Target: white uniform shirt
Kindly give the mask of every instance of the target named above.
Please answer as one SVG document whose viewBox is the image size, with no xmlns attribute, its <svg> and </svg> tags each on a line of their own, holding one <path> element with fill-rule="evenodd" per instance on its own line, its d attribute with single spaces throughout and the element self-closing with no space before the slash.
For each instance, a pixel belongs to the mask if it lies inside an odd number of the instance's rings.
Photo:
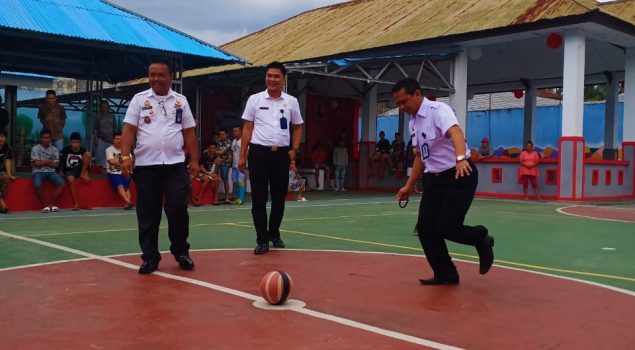
<svg viewBox="0 0 635 350">
<path fill-rule="evenodd" d="M 137 166 L 168 164 L 173 164 L 184 162 L 185 158 L 183 150 L 184 142 L 182 130 L 195 127 L 195 122 L 186 98 L 170 89 L 167 96 L 157 96 L 151 88 L 135 95 L 131 101 L 127 110 L 124 122 L 133 125 L 137 128 L 135 155 Z"/>
<path fill-rule="evenodd" d="M 296 98 L 283 92 L 280 98 L 275 99 L 269 96 L 267 89 L 265 91 L 252 95 L 248 99 L 242 119 L 254 122 L 254 126 L 251 139 L 251 143 L 266 146 L 271 146 L 284 147 L 290 145 L 290 131 L 291 125 L 296 125 L 303 124 L 303 120 L 300 112 L 299 105 Z M 283 116 L 286 120 L 286 129 L 281 128 L 281 119 Z"/>
<path fill-rule="evenodd" d="M 455 114 L 451 107 L 445 103 L 433 101 L 424 98 L 417 114 L 409 117 L 409 127 L 413 148 L 418 148 L 422 160 L 425 166 L 425 172 L 434 173 L 438 173 L 456 167 L 456 153 L 451 139 L 445 137 L 446 132 L 453 126 L 459 124 Z M 466 144 L 466 158 L 469 158 L 470 154 Z"/>
<path fill-rule="evenodd" d="M 240 156 L 241 143 L 241 139 L 239 137 L 238 139 L 234 139 L 231 144 L 231 148 L 233 153 L 233 162 L 232 167 L 237 168 Z"/>
</svg>

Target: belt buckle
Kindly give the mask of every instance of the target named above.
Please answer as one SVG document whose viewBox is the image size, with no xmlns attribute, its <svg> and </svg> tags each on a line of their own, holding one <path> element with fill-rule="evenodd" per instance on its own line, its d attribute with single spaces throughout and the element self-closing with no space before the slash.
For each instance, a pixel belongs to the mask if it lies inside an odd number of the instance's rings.
<svg viewBox="0 0 635 350">
<path fill-rule="evenodd" d="M 278 149 L 278 147 L 276 146 L 272 146 L 271 149 L 272 152 L 276 152 Z"/>
</svg>

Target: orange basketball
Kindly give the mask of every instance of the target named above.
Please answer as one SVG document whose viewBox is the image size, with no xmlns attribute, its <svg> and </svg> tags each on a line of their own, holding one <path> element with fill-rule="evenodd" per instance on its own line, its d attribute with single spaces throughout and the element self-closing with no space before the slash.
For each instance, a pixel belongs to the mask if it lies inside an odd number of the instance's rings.
<svg viewBox="0 0 635 350">
<path fill-rule="evenodd" d="M 282 271 L 271 271 L 263 277 L 260 284 L 260 288 L 262 296 L 269 304 L 276 305 L 282 305 L 290 296 L 293 289 L 293 282 L 290 276 L 286 273 Z"/>
</svg>

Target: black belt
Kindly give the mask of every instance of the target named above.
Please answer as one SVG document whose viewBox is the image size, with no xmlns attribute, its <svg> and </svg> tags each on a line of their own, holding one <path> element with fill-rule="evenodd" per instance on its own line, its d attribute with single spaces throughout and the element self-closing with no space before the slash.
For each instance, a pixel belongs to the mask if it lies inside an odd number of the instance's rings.
<svg viewBox="0 0 635 350">
<path fill-rule="evenodd" d="M 251 143 L 250 142 L 249 147 L 254 149 L 265 150 L 273 152 L 283 151 L 287 153 L 290 147 L 288 146 L 265 146 L 257 144 Z"/>
</svg>

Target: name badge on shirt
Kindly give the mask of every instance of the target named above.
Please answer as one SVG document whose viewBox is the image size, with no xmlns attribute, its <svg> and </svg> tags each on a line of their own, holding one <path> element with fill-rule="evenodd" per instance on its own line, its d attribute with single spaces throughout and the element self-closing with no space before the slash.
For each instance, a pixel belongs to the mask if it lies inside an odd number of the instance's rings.
<svg viewBox="0 0 635 350">
<path fill-rule="evenodd" d="M 429 147 L 427 143 L 424 143 L 421 147 L 421 152 L 423 159 L 425 159 L 429 158 Z"/>
<path fill-rule="evenodd" d="M 180 124 L 182 123 L 183 108 L 179 108 L 177 109 L 176 110 L 176 114 L 175 123 Z"/>
<path fill-rule="evenodd" d="M 269 108 L 267 107 L 261 107 L 258 109 L 263 110 L 269 110 Z"/>
<path fill-rule="evenodd" d="M 284 109 L 281 109 L 280 112 L 281 112 L 280 125 L 281 129 L 284 130 L 288 129 L 288 124 L 287 120 L 284 115 Z"/>
</svg>

